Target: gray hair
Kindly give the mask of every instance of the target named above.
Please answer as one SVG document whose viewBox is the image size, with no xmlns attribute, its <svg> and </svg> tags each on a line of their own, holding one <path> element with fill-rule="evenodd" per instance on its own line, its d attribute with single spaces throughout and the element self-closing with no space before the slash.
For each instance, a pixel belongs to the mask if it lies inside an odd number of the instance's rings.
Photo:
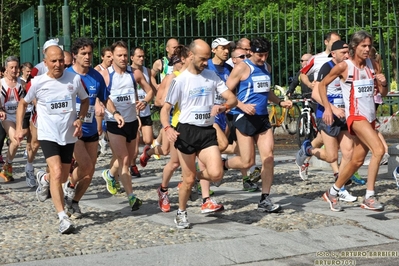
<svg viewBox="0 0 399 266">
<path fill-rule="evenodd" d="M 373 39 L 372 35 L 365 31 L 361 30 L 354 33 L 352 36 L 348 46 L 349 46 L 349 53 L 350 57 L 353 57 L 355 53 L 355 51 L 358 45 L 366 39 L 369 38 L 371 42 L 371 45 L 373 45 Z"/>
<path fill-rule="evenodd" d="M 7 67 L 9 62 L 17 62 L 18 66 L 19 65 L 19 61 L 18 57 L 14 56 L 10 56 L 6 58 L 5 63 L 5 67 Z"/>
</svg>

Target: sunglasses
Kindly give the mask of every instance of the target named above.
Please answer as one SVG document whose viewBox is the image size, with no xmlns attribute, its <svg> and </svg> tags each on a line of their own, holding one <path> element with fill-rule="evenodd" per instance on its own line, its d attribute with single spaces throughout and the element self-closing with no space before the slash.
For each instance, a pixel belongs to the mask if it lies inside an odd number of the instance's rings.
<svg viewBox="0 0 399 266">
<path fill-rule="evenodd" d="M 235 57 L 236 58 L 244 59 L 248 56 L 244 54 L 243 54 Z"/>
<path fill-rule="evenodd" d="M 309 60 L 302 60 L 301 58 L 300 62 L 305 62 Z"/>
</svg>

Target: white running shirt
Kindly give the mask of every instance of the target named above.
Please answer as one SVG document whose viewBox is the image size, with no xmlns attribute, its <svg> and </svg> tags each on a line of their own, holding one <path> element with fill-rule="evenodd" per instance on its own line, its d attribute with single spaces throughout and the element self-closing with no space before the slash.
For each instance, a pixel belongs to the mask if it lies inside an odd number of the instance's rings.
<svg viewBox="0 0 399 266">
<path fill-rule="evenodd" d="M 138 84 L 137 85 L 137 90 L 139 101 L 143 101 L 147 95 L 144 89 Z M 141 110 L 139 116 L 142 117 L 146 117 L 151 115 L 151 112 L 149 104 L 148 103 L 144 110 Z M 142 72 L 144 76 L 146 81 L 150 84 L 150 77 L 148 73 L 148 69 L 147 67 L 143 67 L 143 72 Z"/>
<path fill-rule="evenodd" d="M 375 72 L 371 60 L 367 58 L 366 61 L 366 65 L 362 70 L 356 67 L 351 60 L 345 60 L 348 66 L 348 75 L 346 80 L 344 81 L 341 80 L 341 85 L 344 101 L 346 118 L 348 119 L 349 116 L 361 116 L 366 118 L 371 124 L 376 118 L 374 98 L 374 92 Z"/>
<path fill-rule="evenodd" d="M 210 126 L 214 123 L 215 117 L 210 117 L 211 110 L 214 105 L 215 93 L 221 94 L 228 89 L 225 84 L 215 72 L 207 69 L 205 69 L 198 75 L 192 73 L 187 70 L 184 71 L 173 80 L 169 90 L 165 101 L 174 106 L 177 102 L 179 108 L 181 111 L 179 118 L 179 122 L 203 127 Z"/>
<path fill-rule="evenodd" d="M 38 116 L 37 120 L 38 130 L 38 140 L 45 140 L 55 142 L 63 146 L 77 141 L 77 138 L 72 136 L 75 130 L 73 124 L 77 117 L 76 112 L 76 99 L 77 95 L 82 100 L 87 98 L 88 96 L 81 82 L 81 78 L 77 75 L 73 73 L 65 71 L 61 77 L 57 79 L 51 78 L 46 74 L 38 76 L 31 80 L 31 86 L 27 94 L 24 99 L 28 103 L 32 102 L 36 97 L 37 101 L 36 107 Z"/>
</svg>

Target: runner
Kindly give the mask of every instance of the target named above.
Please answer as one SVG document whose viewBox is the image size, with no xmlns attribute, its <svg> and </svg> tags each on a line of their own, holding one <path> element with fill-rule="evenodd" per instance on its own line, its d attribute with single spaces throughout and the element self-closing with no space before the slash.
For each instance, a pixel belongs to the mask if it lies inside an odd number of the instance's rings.
<svg viewBox="0 0 399 266">
<path fill-rule="evenodd" d="M 20 100 L 17 111 L 16 118 L 16 140 L 19 145 L 23 138 L 23 131 L 22 126 L 26 108 L 29 103 L 36 99 L 36 104 L 38 116 L 38 138 L 47 164 L 49 168 L 49 176 L 43 170 L 37 173 L 38 188 L 36 192 L 39 201 L 45 201 L 50 195 L 50 190 L 52 200 L 60 221 L 59 232 L 63 234 L 74 232 L 74 227 L 64 210 L 64 195 L 61 184 L 67 181 L 74 145 L 78 137 L 82 137 L 82 125 L 89 106 L 89 101 L 88 96 L 82 84 L 79 76 L 69 72 L 64 72 L 64 55 L 62 50 L 57 46 L 50 46 L 45 51 L 45 57 L 44 61 L 49 71 L 44 75 L 38 76 L 32 80 L 31 86 L 26 96 Z M 81 102 L 79 118 L 76 115 L 76 97 L 80 98 Z"/>
<path fill-rule="evenodd" d="M 183 178 L 183 183 L 179 190 L 179 209 L 176 216 L 175 221 L 177 228 L 190 228 L 190 224 L 187 217 L 187 201 L 190 195 L 192 186 L 194 185 L 196 176 L 200 179 L 205 179 L 209 181 L 219 181 L 223 176 L 223 170 L 215 130 L 212 126 L 215 115 L 235 106 L 237 101 L 233 93 L 229 91 L 224 82 L 212 71 L 205 69 L 209 57 L 211 52 L 209 45 L 202 40 L 197 39 L 190 44 L 190 52 L 192 60 L 185 71 L 174 79 L 167 95 L 164 106 L 161 111 L 161 120 L 163 127 L 168 139 L 174 142 L 178 152 L 179 161 L 181 165 Z M 172 108 L 177 102 L 181 111 L 176 129 L 172 128 L 170 124 L 169 114 Z M 227 101 L 225 105 L 214 105 L 214 100 L 216 91 Z M 205 164 L 205 170 L 197 174 L 195 164 L 195 160 L 197 156 L 201 162 Z"/>
</svg>

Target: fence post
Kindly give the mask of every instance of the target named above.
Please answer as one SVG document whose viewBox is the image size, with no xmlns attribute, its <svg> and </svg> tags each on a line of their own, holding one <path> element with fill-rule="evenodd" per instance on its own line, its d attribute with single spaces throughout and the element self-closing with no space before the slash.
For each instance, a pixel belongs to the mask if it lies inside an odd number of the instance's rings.
<svg viewBox="0 0 399 266">
<path fill-rule="evenodd" d="M 63 25 L 64 43 L 64 50 L 66 51 L 70 51 L 71 42 L 70 23 L 70 11 L 67 0 L 64 0 L 64 6 L 62 6 L 62 19 Z"/>
<path fill-rule="evenodd" d="M 38 23 L 39 43 L 39 61 L 42 61 L 43 57 L 43 53 L 42 52 L 44 43 L 46 42 L 46 33 L 47 31 L 46 26 L 45 7 L 42 0 L 40 0 L 40 3 L 38 7 Z M 38 51 L 35 51 L 35 53 L 36 55 Z"/>
</svg>

